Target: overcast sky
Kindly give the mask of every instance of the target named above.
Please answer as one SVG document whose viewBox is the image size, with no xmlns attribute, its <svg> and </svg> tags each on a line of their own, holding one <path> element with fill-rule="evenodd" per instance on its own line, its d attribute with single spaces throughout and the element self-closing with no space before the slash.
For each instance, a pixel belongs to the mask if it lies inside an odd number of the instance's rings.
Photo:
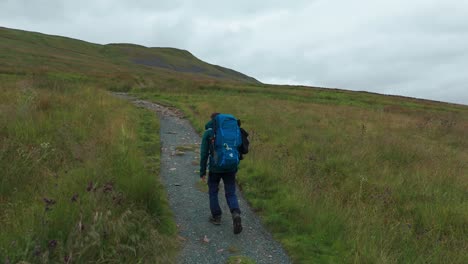
<svg viewBox="0 0 468 264">
<path fill-rule="evenodd" d="M 84 0 L 76 1 L 54 0 L 0 0 L 0 26 L 29 30 L 71 37 L 97 43 L 127 42 L 153 47 L 165 46 L 187 49 L 202 60 L 234 69 L 256 78 L 265 83 L 300 84 L 377 92 L 468 104 L 468 1 L 458 0 L 328 0 L 245 0 L 229 1 L 209 0 L 205 1 L 163 0 Z"/>
</svg>

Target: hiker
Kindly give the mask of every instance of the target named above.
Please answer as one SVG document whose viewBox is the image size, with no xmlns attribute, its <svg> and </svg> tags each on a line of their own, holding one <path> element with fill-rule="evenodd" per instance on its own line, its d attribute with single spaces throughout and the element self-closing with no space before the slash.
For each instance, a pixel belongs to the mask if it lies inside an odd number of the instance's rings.
<svg viewBox="0 0 468 264">
<path fill-rule="evenodd" d="M 234 235 L 242 232 L 241 213 L 237 197 L 235 179 L 238 168 L 239 161 L 242 155 L 247 153 L 248 141 L 246 137 L 247 133 L 242 129 L 240 129 L 240 121 L 233 116 L 227 114 L 213 113 L 210 120 L 205 126 L 206 131 L 204 132 L 201 145 L 200 168 L 200 176 L 203 182 L 208 181 L 209 195 L 209 201 L 211 214 L 209 221 L 216 225 L 221 225 L 221 219 L 222 211 L 219 205 L 218 194 L 220 181 L 223 180 L 226 200 L 232 215 Z M 209 172 L 208 179 L 206 179 L 206 174 L 208 158 L 209 156 Z"/>
</svg>

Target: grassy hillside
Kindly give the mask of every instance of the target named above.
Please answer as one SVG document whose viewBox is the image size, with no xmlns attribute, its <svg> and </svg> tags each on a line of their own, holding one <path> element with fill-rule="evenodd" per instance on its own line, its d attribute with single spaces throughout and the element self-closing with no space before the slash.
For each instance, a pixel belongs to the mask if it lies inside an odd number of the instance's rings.
<svg viewBox="0 0 468 264">
<path fill-rule="evenodd" d="M 261 84 L 250 79 L 220 78 L 212 70 L 199 71 L 199 61 L 188 52 L 172 49 L 150 49 L 129 44 L 97 45 L 69 39 L 19 31 L 0 29 L 0 86 L 5 96 L 1 98 L 0 155 L 7 177 L 2 177 L 0 223 L 10 231 L 0 236 L 0 254 L 15 253 L 8 258 L 34 260 L 34 249 L 39 245 L 41 259 L 66 257 L 67 252 L 87 252 L 83 243 L 77 246 L 71 242 L 82 233 L 75 226 L 82 218 L 87 220 L 85 227 L 93 226 L 96 213 L 111 207 L 112 224 L 118 225 L 126 209 L 146 215 L 157 215 L 164 219 L 140 227 L 133 225 L 112 229 L 105 225 L 99 225 L 100 230 L 125 230 L 114 234 L 117 238 L 99 241 L 90 253 L 72 253 L 88 260 L 98 253 L 112 259 L 125 253 L 111 251 L 115 245 L 124 242 L 144 259 L 152 259 L 147 248 L 168 243 L 173 252 L 173 232 L 167 213 L 155 214 L 155 210 L 165 211 L 164 201 L 153 202 L 162 193 L 156 192 L 156 198 L 135 196 L 138 190 L 148 190 L 143 184 L 134 187 L 133 183 L 146 182 L 148 174 L 140 175 L 141 180 L 124 181 L 142 166 L 141 161 L 157 147 L 132 148 L 140 140 L 149 138 L 136 131 L 151 126 L 152 136 L 156 126 L 133 121 L 151 119 L 112 98 L 104 91 L 94 88 L 129 91 L 140 97 L 181 108 L 200 132 L 211 112 L 229 112 L 242 119 L 243 126 L 251 133 L 251 151 L 241 165 L 238 180 L 245 195 L 267 226 L 282 243 L 297 263 L 467 263 L 468 235 L 468 106 L 358 92 L 301 87 L 274 86 Z M 127 197 L 125 204 L 116 209 L 104 191 L 109 181 Z M 155 231 L 155 237 L 140 237 L 141 248 L 135 246 L 133 238 L 127 236 L 129 227 Z M 76 193 L 86 201 L 79 204 L 85 209 L 71 209 L 78 203 L 68 202 Z M 124 157 L 132 157 L 128 163 L 118 162 L 123 150 L 128 150 Z M 62 219 L 64 215 L 70 215 L 70 222 L 57 224 L 54 219 Z M 55 239 L 67 250 L 53 251 L 59 246 L 49 246 Z M 87 192 L 89 181 L 96 183 L 96 191 Z M 89 239 L 95 239 L 94 229 L 85 229 Z M 223 69 L 226 75 L 239 76 L 228 70 Z M 49 148 L 62 155 L 49 154 Z M 135 252 L 123 245 L 124 252 Z M 158 260 L 171 259 L 170 254 Z M 16 251 L 11 248 L 22 242 Z M 75 213 L 61 213 L 67 210 Z"/>
<path fill-rule="evenodd" d="M 252 151 L 242 163 L 239 178 L 240 185 L 251 204 L 298 263 L 467 263 L 468 229 L 468 108 L 463 106 L 362 93 L 323 90 L 306 88 L 262 87 L 239 85 L 235 86 L 198 86 L 186 91 L 155 89 L 134 90 L 135 94 L 153 101 L 173 104 L 183 109 L 200 132 L 211 112 L 228 112 L 240 117 L 245 128 L 251 132 Z"/>
<path fill-rule="evenodd" d="M 120 44 L 100 45 L 63 37 L 10 29 L 0 27 L 0 73 L 57 72 L 67 72 L 74 78 L 83 79 L 95 78 L 117 78 L 120 82 L 125 76 L 128 82 L 133 84 L 138 82 L 138 76 L 155 75 L 174 75 L 178 78 L 191 78 L 214 79 L 226 81 L 240 81 L 258 83 L 256 80 L 239 72 L 201 61 L 187 51 L 171 48 L 150 48 L 129 44 Z"/>
</svg>

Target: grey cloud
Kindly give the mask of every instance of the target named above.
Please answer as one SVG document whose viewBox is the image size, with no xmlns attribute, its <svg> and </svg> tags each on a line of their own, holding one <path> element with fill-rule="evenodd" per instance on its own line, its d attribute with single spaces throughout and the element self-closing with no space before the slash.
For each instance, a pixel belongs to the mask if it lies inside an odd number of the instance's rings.
<svg viewBox="0 0 468 264">
<path fill-rule="evenodd" d="M 368 0 L 347 1 L 343 0 L 287 1 L 250 1 L 242 0 L 233 2 L 168 0 L 154 1 L 105 0 L 62 1 L 55 0 L 43 1 L 0 1 L 0 25 L 16 27 L 79 38 L 98 43 L 121 42 L 131 42 L 148 46 L 169 46 L 187 49 L 203 60 L 236 69 L 266 82 L 303 84 L 396 94 L 468 104 L 467 72 L 468 67 L 468 2 L 453 0 L 376 1 Z"/>
<path fill-rule="evenodd" d="M 0 3 L 0 16 L 3 20 L 8 19 L 17 20 L 38 21 L 54 21 L 66 19 L 64 9 L 65 11 L 65 7 L 62 1 L 54 1 L 40 0 L 36 1 L 20 0 L 2 0 Z"/>
</svg>

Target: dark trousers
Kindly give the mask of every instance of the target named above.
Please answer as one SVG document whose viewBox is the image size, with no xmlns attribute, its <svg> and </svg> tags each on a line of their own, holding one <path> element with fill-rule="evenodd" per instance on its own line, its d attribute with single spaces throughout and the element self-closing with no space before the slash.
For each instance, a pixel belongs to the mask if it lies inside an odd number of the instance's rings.
<svg viewBox="0 0 468 264">
<path fill-rule="evenodd" d="M 237 212 L 240 213 L 238 201 L 236 194 L 236 189 L 235 180 L 236 172 L 224 173 L 214 173 L 210 172 L 209 175 L 208 180 L 209 194 L 210 208 L 212 216 L 215 217 L 221 216 L 222 211 L 219 205 L 218 195 L 219 189 L 219 185 L 221 178 L 224 184 L 225 194 L 226 201 L 230 209 L 231 213 Z"/>
</svg>

